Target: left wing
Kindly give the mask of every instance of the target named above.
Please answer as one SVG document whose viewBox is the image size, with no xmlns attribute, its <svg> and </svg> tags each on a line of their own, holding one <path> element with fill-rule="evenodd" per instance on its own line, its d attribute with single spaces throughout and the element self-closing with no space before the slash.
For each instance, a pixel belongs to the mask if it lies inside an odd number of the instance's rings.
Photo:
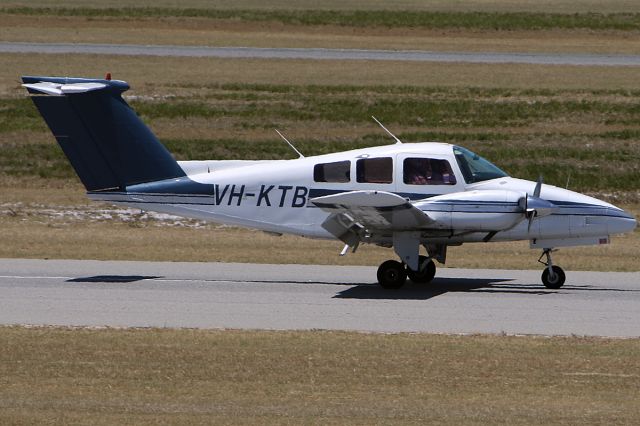
<svg viewBox="0 0 640 426">
<path fill-rule="evenodd" d="M 314 205 L 331 214 L 322 224 L 323 228 L 350 246 L 355 246 L 365 235 L 377 232 L 398 232 L 415 230 L 426 227 L 433 223 L 432 219 L 406 199 L 398 195 L 389 192 L 369 190 L 354 191 L 314 198 L 310 200 Z"/>
</svg>

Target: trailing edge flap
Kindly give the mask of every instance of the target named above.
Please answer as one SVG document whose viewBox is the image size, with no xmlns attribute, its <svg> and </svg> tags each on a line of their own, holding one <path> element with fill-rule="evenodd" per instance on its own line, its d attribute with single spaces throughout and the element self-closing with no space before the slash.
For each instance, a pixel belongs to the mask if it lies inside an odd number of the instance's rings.
<svg viewBox="0 0 640 426">
<path fill-rule="evenodd" d="M 314 198 L 309 201 L 323 210 L 333 214 L 321 225 L 328 231 L 348 244 L 350 243 L 345 239 L 353 240 L 344 233 L 361 235 L 365 232 L 380 231 L 402 231 L 419 229 L 430 225 L 433 221 L 422 211 L 416 207 L 406 199 L 398 195 L 389 192 L 368 190 L 370 191 L 354 191 Z"/>
</svg>

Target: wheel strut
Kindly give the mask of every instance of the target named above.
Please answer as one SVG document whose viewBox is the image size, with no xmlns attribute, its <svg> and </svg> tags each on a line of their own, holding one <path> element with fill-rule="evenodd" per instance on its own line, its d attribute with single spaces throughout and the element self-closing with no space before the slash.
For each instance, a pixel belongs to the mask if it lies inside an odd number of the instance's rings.
<svg viewBox="0 0 640 426">
<path fill-rule="evenodd" d="M 551 253 L 556 250 L 554 250 L 551 248 L 545 248 L 542 253 L 538 260 L 538 262 L 546 266 L 549 272 L 549 278 L 554 280 L 555 276 L 553 269 L 553 263 Z M 545 255 L 546 257 L 546 262 L 541 260 Z"/>
</svg>

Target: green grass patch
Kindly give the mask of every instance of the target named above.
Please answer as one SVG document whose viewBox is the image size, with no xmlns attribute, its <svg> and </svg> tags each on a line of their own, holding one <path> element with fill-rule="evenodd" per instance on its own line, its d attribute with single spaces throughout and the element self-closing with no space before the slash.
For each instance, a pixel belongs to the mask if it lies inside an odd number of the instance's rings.
<svg viewBox="0 0 640 426">
<path fill-rule="evenodd" d="M 535 181 L 541 173 L 547 183 L 563 186 L 569 179 L 571 189 L 582 191 L 636 191 L 640 186 L 640 157 L 636 149 L 615 148 L 590 150 L 584 147 L 566 148 L 537 147 L 518 140 L 509 140 L 500 146 L 488 145 L 478 138 L 471 138 L 467 135 L 448 134 L 447 138 L 427 139 L 444 141 L 469 147 L 492 161 L 513 176 Z M 236 139 L 211 140 L 203 139 L 166 139 L 162 141 L 178 160 L 194 160 L 215 159 L 219 160 L 250 159 L 263 160 L 296 158 L 292 150 L 279 139 L 271 139 L 256 141 L 243 141 Z M 36 176 L 46 179 L 74 178 L 75 173 L 52 137 L 49 143 L 21 145 L 0 144 L 4 153 L 0 158 L 0 173 L 15 177 Z M 383 136 L 367 135 L 367 137 L 349 141 L 323 141 L 304 139 L 296 141 L 296 147 L 307 156 L 390 144 Z"/>
<path fill-rule="evenodd" d="M 602 138 L 610 139 L 629 140 L 640 140 L 640 129 L 625 129 L 618 131 L 612 131 L 601 133 L 599 136 Z"/>
<path fill-rule="evenodd" d="M 205 18 L 215 20 L 254 22 L 271 22 L 290 25 L 313 26 L 373 27 L 398 28 L 496 30 L 500 31 L 523 30 L 579 29 L 636 31 L 640 29 L 640 13 L 585 13 L 563 14 L 516 12 L 448 12 L 440 11 L 344 10 L 239 10 L 180 8 L 133 7 L 113 8 L 98 8 L 4 7 L 0 12 L 7 14 L 36 16 L 41 15 L 128 19 L 177 17 L 182 18 Z"/>
<path fill-rule="evenodd" d="M 35 176 L 45 179 L 72 178 L 75 174 L 71 166 L 53 137 L 52 135 L 49 143 L 22 143 L 18 141 L 0 143 L 0 148 L 3 152 L 0 156 L 0 173 L 5 175 L 18 177 Z"/>
<path fill-rule="evenodd" d="M 634 91 L 517 90 L 394 86 L 304 86 L 240 84 L 203 85 L 194 96 L 180 96 L 181 90 L 190 91 L 193 87 L 171 87 L 177 94 L 165 99 L 133 98 L 129 102 L 179 160 L 208 159 L 273 159 L 296 158 L 291 149 L 277 137 L 272 129 L 279 128 L 294 139 L 296 146 L 306 155 L 317 155 L 391 143 L 384 131 L 377 129 L 370 116 L 374 114 L 405 142 L 440 141 L 463 145 L 478 152 L 514 176 L 535 180 L 542 173 L 546 182 L 562 186 L 569 180 L 571 188 L 580 191 L 626 191 L 631 193 L 640 188 L 640 104 Z M 27 98 L 0 99 L 0 173 L 9 176 L 37 176 L 45 178 L 71 178 L 74 173 L 52 138 L 35 108 Z M 212 122 L 224 124 L 225 132 L 219 134 L 208 125 Z M 339 136 L 331 137 L 332 127 Z"/>
<path fill-rule="evenodd" d="M 5 424 L 58 422 L 63 423 L 206 423 L 245 424 L 318 423 L 360 424 L 383 423 L 494 424 L 599 424 L 612 421 L 623 424 L 636 424 L 640 419 L 640 409 L 637 403 L 640 339 L 618 340 L 590 338 L 547 338 L 492 336 L 385 335 L 338 332 L 280 332 L 176 330 L 106 330 L 0 327 L 0 402 L 0 422 Z"/>
<path fill-rule="evenodd" d="M 19 99 L 6 99 L 0 98 L 0 133 L 22 130 L 28 130 L 43 131 L 46 127 L 42 118 L 34 106 L 31 100 L 26 97 Z"/>
<path fill-rule="evenodd" d="M 412 126 L 438 127 L 445 126 L 453 128 L 523 126 L 536 122 L 578 115 L 599 115 L 606 124 L 627 124 L 640 121 L 640 103 L 634 97 L 634 92 L 623 95 L 615 93 L 587 93 L 591 100 L 578 99 L 583 93 L 566 91 L 567 99 L 563 99 L 559 90 L 550 96 L 546 90 L 536 91 L 529 90 L 520 92 L 511 90 L 487 89 L 425 89 L 402 86 L 397 87 L 311 86 L 299 87 L 275 85 L 234 85 L 209 86 L 202 94 L 192 98 L 181 98 L 171 101 L 133 101 L 132 105 L 141 115 L 150 119 L 198 117 L 208 118 L 219 117 L 233 117 L 261 122 L 264 127 L 272 127 L 279 120 L 317 120 L 348 123 L 370 123 L 372 114 L 387 123 Z M 617 101 L 610 100 L 606 95 L 619 97 Z"/>
<path fill-rule="evenodd" d="M 238 139 L 206 140 L 198 139 L 194 140 L 176 139 L 163 140 L 163 142 L 167 147 L 179 160 L 200 159 L 240 160 L 245 159 L 270 160 L 275 159 L 293 159 L 298 157 L 289 146 L 284 143 L 281 138 L 256 141 L 248 143 L 239 143 Z M 320 141 L 312 139 L 295 140 L 295 147 L 307 156 L 318 155 L 388 144 L 388 140 L 378 134 L 377 138 L 368 138 L 346 141 Z"/>
<path fill-rule="evenodd" d="M 483 155 L 492 160 L 511 175 L 535 181 L 541 174 L 547 183 L 563 187 L 569 183 L 570 189 L 581 191 L 636 191 L 640 186 L 640 167 L 638 163 L 640 157 L 636 150 L 626 149 L 622 146 L 613 147 L 606 149 L 591 150 L 583 146 L 571 147 L 538 147 L 534 144 L 516 148 L 502 147 L 498 148 L 488 147 L 483 150 Z"/>
<path fill-rule="evenodd" d="M 480 153 L 513 176 L 535 181 L 542 173 L 546 183 L 564 187 L 568 181 L 571 189 L 582 191 L 636 191 L 640 186 L 640 156 L 637 148 L 620 144 L 592 149 L 582 146 L 539 146 L 535 143 L 510 139 L 503 140 L 498 143 L 487 143 L 487 139 L 478 138 L 473 135 L 461 134 L 434 134 L 434 138 L 419 139 L 426 141 L 445 141 L 466 146 Z M 296 158 L 292 150 L 279 139 L 275 139 L 242 143 L 232 139 L 222 140 L 195 140 L 173 139 L 163 141 L 168 148 L 179 160 L 196 159 L 281 159 Z M 306 139 L 296 140 L 296 147 L 306 155 L 316 155 L 389 144 L 389 140 L 380 135 L 366 135 L 365 137 L 350 141 L 334 141 L 329 143 Z"/>
</svg>

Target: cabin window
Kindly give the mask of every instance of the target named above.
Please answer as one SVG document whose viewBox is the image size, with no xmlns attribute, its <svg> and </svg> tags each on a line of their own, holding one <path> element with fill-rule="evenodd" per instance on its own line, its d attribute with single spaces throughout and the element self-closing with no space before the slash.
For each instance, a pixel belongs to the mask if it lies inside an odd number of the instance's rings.
<svg viewBox="0 0 640 426">
<path fill-rule="evenodd" d="M 357 182 L 364 183 L 380 183 L 387 184 L 392 183 L 393 169 L 393 162 L 392 158 L 386 157 L 384 158 L 375 158 L 359 159 L 356 164 L 357 174 Z"/>
<path fill-rule="evenodd" d="M 456 185 L 456 180 L 454 174 L 448 161 L 447 160 L 423 158 L 406 158 L 403 163 L 403 183 L 410 185 Z"/>
<path fill-rule="evenodd" d="M 350 181 L 350 169 L 351 165 L 350 161 L 343 161 L 339 162 L 316 164 L 314 167 L 314 182 L 329 182 L 344 183 Z"/>
</svg>

